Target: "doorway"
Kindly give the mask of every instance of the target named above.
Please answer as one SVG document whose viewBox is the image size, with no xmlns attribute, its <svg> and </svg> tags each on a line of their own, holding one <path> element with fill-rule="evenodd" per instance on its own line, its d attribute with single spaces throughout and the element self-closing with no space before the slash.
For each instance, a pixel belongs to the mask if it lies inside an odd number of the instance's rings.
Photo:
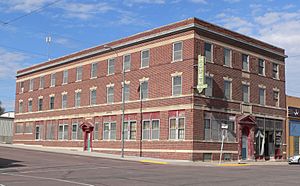
<svg viewBox="0 0 300 186">
<path fill-rule="evenodd" d="M 248 139 L 249 129 L 245 128 L 243 128 L 242 133 L 242 160 L 247 160 L 248 156 Z"/>
</svg>

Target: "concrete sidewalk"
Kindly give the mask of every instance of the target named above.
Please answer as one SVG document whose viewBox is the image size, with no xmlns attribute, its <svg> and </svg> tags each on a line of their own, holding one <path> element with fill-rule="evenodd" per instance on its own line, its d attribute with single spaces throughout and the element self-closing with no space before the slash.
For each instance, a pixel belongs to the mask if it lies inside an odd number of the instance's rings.
<svg viewBox="0 0 300 186">
<path fill-rule="evenodd" d="M 163 159 L 143 157 L 131 156 L 126 156 L 123 158 L 119 155 L 110 154 L 95 152 L 89 152 L 85 151 L 84 152 L 82 148 L 72 147 L 49 147 L 38 145 L 11 144 L 4 144 L 0 143 L 0 147 L 15 148 L 38 151 L 57 153 L 76 155 L 80 156 L 84 156 L 104 158 L 115 159 L 120 160 L 135 161 L 143 163 L 166 164 L 172 165 L 195 166 L 211 166 L 209 167 L 218 166 L 227 166 L 234 167 L 239 166 L 262 165 L 288 165 L 287 161 L 264 161 L 254 162 L 256 161 L 250 162 L 242 162 L 234 161 L 226 162 L 222 162 L 222 164 L 218 164 L 220 163 L 215 161 L 211 162 L 205 162 L 199 161 L 195 162 L 186 160 L 177 160 Z"/>
</svg>

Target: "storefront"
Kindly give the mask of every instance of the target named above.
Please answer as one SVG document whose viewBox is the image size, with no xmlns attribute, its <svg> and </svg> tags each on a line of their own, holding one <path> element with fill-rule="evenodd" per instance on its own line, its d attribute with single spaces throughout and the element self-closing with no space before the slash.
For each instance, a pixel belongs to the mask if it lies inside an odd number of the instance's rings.
<svg viewBox="0 0 300 186">
<path fill-rule="evenodd" d="M 289 122 L 288 120 L 289 134 L 289 154 L 290 156 L 297 155 L 299 154 L 299 150 L 300 148 L 299 144 L 300 132 L 300 108 L 294 107 L 288 107 L 288 114 Z"/>
</svg>

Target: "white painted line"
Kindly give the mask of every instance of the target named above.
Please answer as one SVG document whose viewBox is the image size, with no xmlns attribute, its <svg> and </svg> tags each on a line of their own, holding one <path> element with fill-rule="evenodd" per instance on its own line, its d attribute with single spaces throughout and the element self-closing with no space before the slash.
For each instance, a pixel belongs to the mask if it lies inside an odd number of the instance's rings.
<svg viewBox="0 0 300 186">
<path fill-rule="evenodd" d="M 6 185 L 0 184 L 0 186 L 4 186 Z"/>
<path fill-rule="evenodd" d="M 106 169 L 111 167 L 95 167 L 93 168 L 84 168 L 68 169 L 62 169 L 48 170 L 40 171 L 42 170 L 38 171 L 28 171 L 18 172 L 23 174 L 30 173 L 41 173 L 54 172 L 58 172 L 71 171 L 86 170 L 102 169 Z"/>
<path fill-rule="evenodd" d="M 15 174 L 9 173 L 2 173 L 0 174 L 12 176 L 24 177 L 31 178 L 40 179 L 49 180 L 61 182 L 70 183 L 78 185 L 91 186 L 95 186 L 93 185 L 84 183 L 72 181 L 60 179 L 53 178 L 41 177 L 36 176 L 22 175 Z"/>
</svg>

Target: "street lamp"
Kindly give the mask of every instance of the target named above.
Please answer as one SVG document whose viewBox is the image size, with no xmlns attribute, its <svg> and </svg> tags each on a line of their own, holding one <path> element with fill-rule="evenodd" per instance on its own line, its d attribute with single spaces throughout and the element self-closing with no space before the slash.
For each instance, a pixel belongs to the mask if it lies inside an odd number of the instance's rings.
<svg viewBox="0 0 300 186">
<path fill-rule="evenodd" d="M 123 68 L 122 74 L 123 72 L 122 79 L 122 142 L 121 153 L 121 157 L 124 158 L 124 119 L 125 103 L 125 72 L 124 63 L 121 65 L 123 66 L 122 70 Z M 105 49 L 109 49 L 113 51 L 116 55 L 117 58 L 116 59 L 117 61 L 118 55 L 118 54 L 116 50 L 112 47 L 108 45 L 104 45 L 104 46 Z"/>
</svg>

